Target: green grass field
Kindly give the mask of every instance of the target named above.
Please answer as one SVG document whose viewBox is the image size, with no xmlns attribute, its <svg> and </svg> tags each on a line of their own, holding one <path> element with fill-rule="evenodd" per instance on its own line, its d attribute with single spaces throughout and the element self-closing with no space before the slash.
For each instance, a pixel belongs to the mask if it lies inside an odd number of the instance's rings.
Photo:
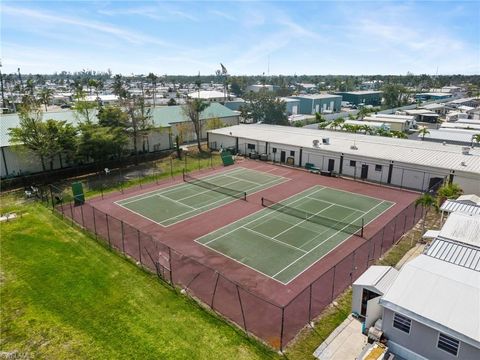
<svg viewBox="0 0 480 360">
<path fill-rule="evenodd" d="M 160 284 L 155 276 L 146 273 L 128 261 L 97 243 L 88 236 L 64 223 L 41 205 L 16 203 L 10 198 L 3 197 L 1 212 L 15 211 L 23 214 L 21 218 L 0 225 L 1 235 L 1 351 L 11 352 L 17 351 L 20 358 L 81 359 L 254 359 L 277 358 L 276 353 L 272 352 L 215 316 L 200 308 L 196 303 Z"/>
</svg>

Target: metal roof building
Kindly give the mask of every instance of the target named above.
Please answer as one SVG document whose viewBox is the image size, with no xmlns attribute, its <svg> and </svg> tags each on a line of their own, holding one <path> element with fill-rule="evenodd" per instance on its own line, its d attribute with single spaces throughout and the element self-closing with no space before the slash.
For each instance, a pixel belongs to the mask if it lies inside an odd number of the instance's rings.
<svg viewBox="0 0 480 360">
<path fill-rule="evenodd" d="M 448 213 L 456 212 L 460 212 L 470 214 L 475 214 L 480 215 L 480 206 L 471 205 L 463 203 L 458 202 L 454 200 L 447 200 L 440 206 L 440 211 Z"/>
<path fill-rule="evenodd" d="M 456 145 L 443 145 L 439 143 L 330 131 L 259 124 L 241 125 L 209 131 L 209 141 L 213 147 L 235 147 L 237 152 L 248 154 L 248 149 L 253 149 L 257 152 L 267 154 L 270 160 L 284 162 L 291 156 L 294 165 L 304 167 L 306 163 L 312 163 L 317 167 L 325 171 L 333 171 L 341 175 L 418 190 L 427 190 L 436 179 L 442 180 L 446 177 L 459 184 L 466 193 L 480 194 L 480 148 L 468 149 L 468 153 L 463 147 Z"/>
</svg>

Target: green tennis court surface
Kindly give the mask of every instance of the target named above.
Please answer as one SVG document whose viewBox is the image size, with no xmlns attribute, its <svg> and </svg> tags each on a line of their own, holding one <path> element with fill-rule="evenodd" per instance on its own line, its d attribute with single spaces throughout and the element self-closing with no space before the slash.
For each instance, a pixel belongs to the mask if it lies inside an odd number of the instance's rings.
<svg viewBox="0 0 480 360">
<path fill-rule="evenodd" d="M 314 214 L 323 220 L 317 222 L 311 217 L 307 216 L 303 219 L 297 216 L 267 207 L 262 210 L 196 240 L 199 243 L 270 277 L 285 284 L 291 281 L 318 260 L 351 236 L 351 228 L 360 229 L 362 224 L 362 217 L 366 225 L 390 208 L 394 203 L 374 198 L 321 186 L 314 186 L 282 202 L 290 208 L 298 209 L 296 212 Z M 332 223 L 328 226 L 321 225 L 326 219 Z"/>
<path fill-rule="evenodd" d="M 237 200 L 230 195 L 225 194 L 197 185 L 190 183 L 184 183 L 182 184 L 157 190 L 144 194 L 132 197 L 115 202 L 116 204 L 129 210 L 162 226 L 169 226 L 230 202 Z M 213 187 L 217 186 L 232 190 L 249 194 L 262 190 L 283 182 L 288 180 L 285 178 L 267 173 L 244 168 L 239 168 L 218 174 L 201 178 L 201 180 L 207 181 L 209 185 Z"/>
</svg>

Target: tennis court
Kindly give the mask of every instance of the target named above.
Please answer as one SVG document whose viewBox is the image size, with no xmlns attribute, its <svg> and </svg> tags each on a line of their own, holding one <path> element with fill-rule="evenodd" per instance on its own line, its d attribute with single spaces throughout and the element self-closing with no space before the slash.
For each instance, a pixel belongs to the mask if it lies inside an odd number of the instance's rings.
<svg viewBox="0 0 480 360">
<path fill-rule="evenodd" d="M 239 199 L 245 199 L 247 194 L 251 194 L 276 185 L 288 180 L 287 178 L 255 170 L 240 167 L 233 170 L 201 178 L 194 178 L 185 173 L 184 178 L 185 182 L 182 184 L 160 189 L 114 202 L 118 205 L 138 215 L 148 219 L 160 225 L 167 227 L 190 218 L 199 214 Z"/>
<path fill-rule="evenodd" d="M 314 186 L 279 203 L 266 199 L 262 199 L 263 209 L 255 213 L 196 240 L 199 243 L 286 285 L 317 261 L 354 234 L 361 236 L 363 227 L 389 209 L 395 203 L 375 198 L 322 186 Z"/>
</svg>

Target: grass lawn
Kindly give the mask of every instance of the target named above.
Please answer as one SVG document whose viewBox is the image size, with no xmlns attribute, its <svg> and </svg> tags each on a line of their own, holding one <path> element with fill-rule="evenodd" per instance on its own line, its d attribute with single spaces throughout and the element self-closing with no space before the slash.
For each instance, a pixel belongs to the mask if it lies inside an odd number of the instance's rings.
<svg viewBox="0 0 480 360">
<path fill-rule="evenodd" d="M 266 348 L 215 316 L 200 308 L 196 303 L 160 284 L 155 276 L 146 273 L 131 263 L 105 248 L 78 230 L 67 225 L 42 206 L 34 203 L 25 204 L 3 197 L 1 212 L 14 211 L 22 213 L 22 218 L 0 225 L 1 237 L 1 331 L 0 350 L 10 352 L 17 351 L 20 358 L 89 359 L 254 359 L 277 358 L 277 354 Z"/>
</svg>

